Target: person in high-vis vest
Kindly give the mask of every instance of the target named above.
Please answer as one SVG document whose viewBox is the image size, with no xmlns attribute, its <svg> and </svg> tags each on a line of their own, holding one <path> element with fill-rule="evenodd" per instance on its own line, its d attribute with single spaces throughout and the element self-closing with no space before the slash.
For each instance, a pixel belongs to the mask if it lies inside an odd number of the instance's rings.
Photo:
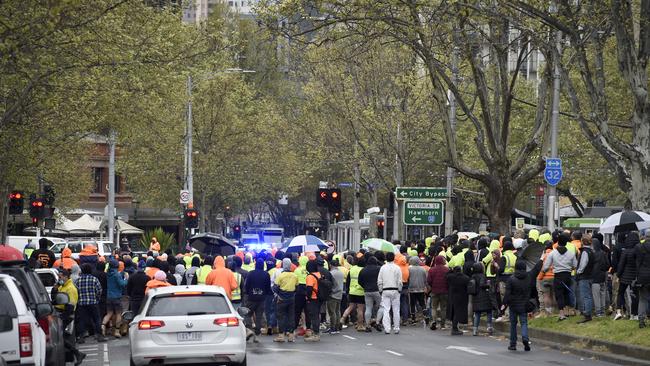
<svg viewBox="0 0 650 366">
<path fill-rule="evenodd" d="M 231 295 L 232 297 L 231 301 L 236 311 L 240 306 L 241 308 L 242 300 L 242 290 L 241 290 L 243 282 L 242 281 L 242 275 L 236 271 L 232 270 L 233 273 L 235 277 L 235 280 L 237 284 L 237 288 L 233 290 L 232 291 Z"/>
<path fill-rule="evenodd" d="M 207 278 L 209 274 L 212 270 L 214 259 L 212 256 L 207 256 L 205 259 L 203 264 L 196 273 L 197 277 L 197 280 L 198 284 L 205 284 Z"/>
<path fill-rule="evenodd" d="M 271 292 L 266 296 L 265 303 L 265 314 L 267 322 L 267 335 L 278 334 L 279 331 L 277 322 L 275 302 L 274 300 L 275 296 L 273 292 Z M 275 272 L 278 270 L 276 266 L 276 259 L 269 254 L 265 262 L 267 271 L 270 279 L 274 278 Z"/>
<path fill-rule="evenodd" d="M 515 268 L 517 257 L 514 252 L 515 249 L 513 244 L 511 241 L 505 240 L 503 244 L 503 249 L 499 266 L 498 283 L 499 281 L 499 290 L 501 297 L 502 302 L 503 300 L 503 296 L 505 296 L 506 283 L 515 272 Z M 501 322 L 509 318 L 509 312 L 507 308 L 502 317 L 497 318 L 496 322 Z"/>
<path fill-rule="evenodd" d="M 306 279 L 308 274 L 306 271 L 306 266 L 308 262 L 308 257 L 303 255 L 298 258 L 298 266 L 294 272 L 298 279 L 298 285 L 295 292 L 295 309 L 294 323 L 297 327 L 306 308 Z M 301 336 L 305 334 L 306 328 L 310 328 L 310 321 L 308 317 L 305 317 L 305 323 L 303 328 L 297 330 L 297 335 Z"/>
<path fill-rule="evenodd" d="M 23 251 L 23 255 L 26 261 L 30 259 L 32 254 L 35 250 L 35 244 L 31 241 L 31 238 L 25 246 Z"/>
<path fill-rule="evenodd" d="M 241 267 L 244 270 L 248 272 L 252 271 L 255 269 L 255 265 L 253 259 L 253 257 L 251 253 L 246 253 L 245 257 L 244 258 L 243 263 Z"/>
<path fill-rule="evenodd" d="M 357 320 L 356 329 L 360 331 L 365 331 L 364 319 L 365 303 L 365 293 L 358 281 L 360 272 L 365 265 L 365 257 L 360 257 L 355 260 L 355 264 L 351 266 L 348 275 L 347 284 L 348 282 L 348 300 L 349 304 L 347 308 L 344 312 L 341 319 L 342 324 L 346 324 L 351 313 L 356 309 L 357 313 Z"/>
</svg>

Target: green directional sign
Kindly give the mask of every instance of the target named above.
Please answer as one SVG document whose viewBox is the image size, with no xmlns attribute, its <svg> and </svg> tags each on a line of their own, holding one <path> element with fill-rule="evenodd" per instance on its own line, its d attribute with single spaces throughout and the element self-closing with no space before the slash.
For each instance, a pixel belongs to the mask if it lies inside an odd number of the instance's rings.
<svg viewBox="0 0 650 366">
<path fill-rule="evenodd" d="M 444 220 L 444 201 L 438 200 L 433 201 L 413 200 L 404 201 L 403 218 L 403 224 L 408 225 L 435 226 L 443 225 Z"/>
<path fill-rule="evenodd" d="M 435 200 L 447 197 L 447 189 L 444 187 L 397 187 L 395 193 L 397 200 Z"/>
</svg>

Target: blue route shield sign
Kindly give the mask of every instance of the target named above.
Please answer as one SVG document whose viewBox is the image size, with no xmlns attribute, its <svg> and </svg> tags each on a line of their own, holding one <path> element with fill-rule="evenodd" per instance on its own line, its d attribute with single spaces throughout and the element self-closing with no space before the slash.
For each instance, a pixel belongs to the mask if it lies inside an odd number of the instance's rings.
<svg viewBox="0 0 650 366">
<path fill-rule="evenodd" d="M 546 166 L 544 172 L 544 177 L 547 183 L 552 186 L 556 186 L 561 180 L 563 176 L 562 163 L 561 159 L 557 158 L 546 158 Z"/>
</svg>

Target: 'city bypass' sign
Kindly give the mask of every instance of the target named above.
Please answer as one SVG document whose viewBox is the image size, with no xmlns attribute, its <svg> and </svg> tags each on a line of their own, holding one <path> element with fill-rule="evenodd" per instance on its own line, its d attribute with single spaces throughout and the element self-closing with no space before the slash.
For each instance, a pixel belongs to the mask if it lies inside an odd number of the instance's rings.
<svg viewBox="0 0 650 366">
<path fill-rule="evenodd" d="M 397 187 L 395 193 L 397 200 L 433 200 L 447 197 L 447 189 L 444 187 Z"/>
<path fill-rule="evenodd" d="M 413 201 L 404 201 L 403 218 L 403 224 L 408 225 L 435 226 L 442 225 L 444 221 L 444 201 L 429 201 L 413 200 Z"/>
</svg>

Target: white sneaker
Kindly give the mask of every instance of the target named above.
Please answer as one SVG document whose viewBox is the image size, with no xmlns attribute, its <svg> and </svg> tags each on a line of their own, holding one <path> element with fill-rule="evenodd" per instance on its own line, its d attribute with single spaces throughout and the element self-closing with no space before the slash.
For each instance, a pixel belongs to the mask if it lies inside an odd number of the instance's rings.
<svg viewBox="0 0 650 366">
<path fill-rule="evenodd" d="M 502 316 L 500 317 L 498 317 L 495 321 L 495 322 L 500 323 L 504 322 L 507 320 Z"/>
<path fill-rule="evenodd" d="M 613 319 L 616 320 L 618 320 L 622 318 L 624 316 L 620 313 L 622 312 L 617 312 Z"/>
<path fill-rule="evenodd" d="M 638 321 L 639 319 L 638 315 L 634 315 L 636 316 L 631 316 L 630 320 Z"/>
</svg>

